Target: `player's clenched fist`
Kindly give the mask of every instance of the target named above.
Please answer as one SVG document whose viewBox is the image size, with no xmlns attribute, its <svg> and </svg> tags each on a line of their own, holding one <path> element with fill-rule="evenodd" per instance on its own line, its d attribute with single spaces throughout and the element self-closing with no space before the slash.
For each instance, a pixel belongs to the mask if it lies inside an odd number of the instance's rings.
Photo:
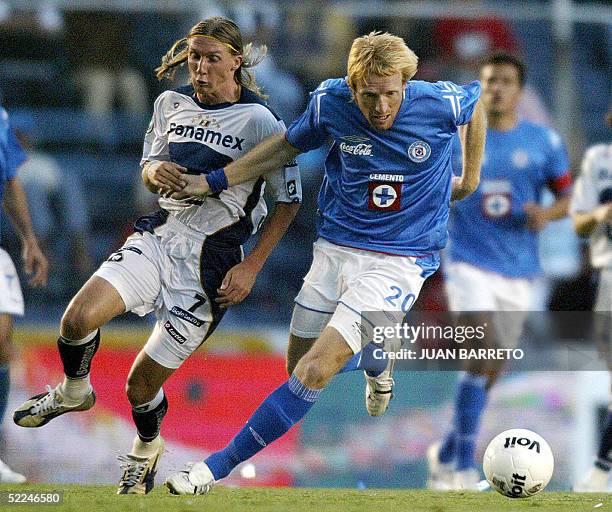
<svg viewBox="0 0 612 512">
<path fill-rule="evenodd" d="M 150 161 L 142 168 L 143 180 L 150 190 L 161 194 L 179 191 L 185 187 L 187 183 L 183 177 L 183 173 L 187 172 L 186 168 L 175 163 L 164 161 Z"/>
<path fill-rule="evenodd" d="M 238 304 L 244 300 L 250 292 L 255 282 L 258 272 L 258 268 L 254 267 L 248 260 L 244 261 L 233 267 L 228 271 L 219 289 L 217 290 L 218 296 L 215 300 L 222 308 L 226 308 L 232 305 Z"/>
</svg>

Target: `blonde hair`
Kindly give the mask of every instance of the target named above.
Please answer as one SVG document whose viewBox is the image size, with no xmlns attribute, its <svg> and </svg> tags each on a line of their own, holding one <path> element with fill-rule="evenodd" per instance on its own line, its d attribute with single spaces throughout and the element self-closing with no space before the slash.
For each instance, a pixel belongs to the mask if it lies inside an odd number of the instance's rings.
<svg viewBox="0 0 612 512">
<path fill-rule="evenodd" d="M 374 31 L 355 39 L 352 44 L 348 59 L 348 84 L 354 91 L 359 83 L 366 83 L 366 77 L 371 74 L 384 77 L 400 73 L 404 82 L 410 80 L 417 72 L 418 58 L 414 52 L 407 46 L 402 38 L 385 32 Z"/>
<path fill-rule="evenodd" d="M 182 66 L 188 59 L 188 43 L 190 38 L 201 36 L 210 38 L 226 45 L 232 55 L 239 55 L 243 58 L 242 63 L 235 73 L 234 77 L 237 83 L 257 94 L 263 99 L 267 99 L 256 82 L 252 73 L 247 69 L 255 66 L 265 58 L 268 48 L 264 45 L 256 48 L 251 42 L 243 46 L 242 35 L 238 26 L 232 21 L 223 17 L 217 16 L 198 22 L 188 33 L 187 37 L 177 40 L 162 58 L 160 66 L 154 70 L 159 81 L 164 78 L 172 80 L 178 68 Z"/>
</svg>

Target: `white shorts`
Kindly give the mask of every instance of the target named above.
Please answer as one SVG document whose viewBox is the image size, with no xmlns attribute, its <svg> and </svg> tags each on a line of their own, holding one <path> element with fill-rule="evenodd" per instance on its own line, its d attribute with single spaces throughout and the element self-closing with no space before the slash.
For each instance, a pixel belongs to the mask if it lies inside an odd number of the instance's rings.
<svg viewBox="0 0 612 512">
<path fill-rule="evenodd" d="M 0 249 L 0 314 L 5 314 L 22 316 L 24 313 L 24 302 L 19 279 L 16 269 L 10 256 L 4 249 Z"/>
<path fill-rule="evenodd" d="M 214 236 L 208 238 L 179 222 L 170 215 L 164 224 L 155 228 L 154 233 L 144 232 L 131 235 L 120 250 L 111 255 L 95 273 L 114 286 L 124 301 L 127 310 L 142 316 L 154 310 L 157 320 L 156 325 L 144 348 L 150 357 L 164 367 L 176 369 L 193 353 L 214 330 L 224 313 L 213 300 L 217 297 L 216 291 L 228 270 L 242 260 L 242 250 L 240 246 L 229 246 L 218 243 Z"/>
<path fill-rule="evenodd" d="M 292 334 L 305 338 L 317 338 L 327 325 L 334 327 L 343 337 L 354 353 L 360 352 L 363 344 L 372 341 L 373 327 L 399 324 L 415 302 L 426 278 L 436 270 L 439 264 L 437 255 L 420 258 L 389 255 L 336 245 L 319 238 L 314 244 L 313 262 L 296 299 L 290 330 Z"/>
<path fill-rule="evenodd" d="M 446 268 L 445 286 L 450 310 L 457 312 L 465 311 L 504 312 L 494 316 L 496 323 L 496 331 L 498 344 L 505 348 L 512 348 L 516 347 L 521 334 L 531 300 L 533 284 L 529 279 L 519 278 L 511 278 L 479 268 L 464 262 L 450 262 Z"/>
</svg>

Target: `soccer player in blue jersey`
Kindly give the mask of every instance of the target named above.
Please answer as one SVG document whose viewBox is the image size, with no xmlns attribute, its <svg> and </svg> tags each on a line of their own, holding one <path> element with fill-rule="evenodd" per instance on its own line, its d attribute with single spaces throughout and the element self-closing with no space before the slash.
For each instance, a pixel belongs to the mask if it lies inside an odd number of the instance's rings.
<svg viewBox="0 0 612 512">
<path fill-rule="evenodd" d="M 0 199 L 22 242 L 22 253 L 25 271 L 30 275 L 29 285 L 33 287 L 44 286 L 47 281 L 48 262 L 39 247 L 37 239 L 33 231 L 26 196 L 17 175 L 17 170 L 27 157 L 16 138 L 10 126 L 9 117 L 6 111 L 0 106 Z M 12 345 L 13 315 L 24 315 L 24 302 L 16 269 L 8 253 L 0 248 L 0 425 L 6 410 L 10 385 L 9 366 L 13 349 Z M 25 483 L 25 477 L 9 468 L 4 462 L 0 460 L 0 483 Z"/>
<path fill-rule="evenodd" d="M 362 313 L 385 311 L 397 323 L 412 306 L 425 279 L 438 268 L 438 251 L 444 247 L 450 199 L 463 199 L 477 188 L 485 130 L 485 116 L 479 102 L 480 86 L 477 81 L 462 87 L 449 82 L 430 83 L 411 80 L 417 70 L 417 57 L 398 36 L 374 32 L 354 40 L 348 59 L 348 77 L 324 81 L 312 94 L 306 111 L 290 125 L 286 133 L 272 136 L 242 158 L 201 178 L 183 177 L 189 184 L 175 196 L 205 196 L 259 175 L 305 151 L 329 144 L 325 175 L 319 197 L 320 216 L 312 266 L 297 297 L 291 327 L 291 345 L 306 347 L 287 381 L 277 388 L 258 408 L 235 438 L 222 450 L 184 470 L 170 475 L 165 484 L 176 494 L 206 494 L 215 482 L 227 476 L 232 469 L 284 434 L 309 411 L 330 379 L 361 349 L 363 331 L 369 340 L 373 327 Z M 453 136 L 460 128 L 464 148 L 463 173 L 452 179 L 451 158 Z"/>
<path fill-rule="evenodd" d="M 23 427 L 40 427 L 64 413 L 90 409 L 96 401 L 89 377 L 92 360 L 100 342 L 100 327 L 119 314 L 129 311 L 142 315 L 154 311 L 157 322 L 149 338 L 133 364 L 126 387 L 137 432 L 130 454 L 120 457 L 124 471 L 117 492 L 121 494 L 146 494 L 153 489 L 157 464 L 165 448 L 159 429 L 169 405 L 161 386 L 214 331 L 228 306 L 238 304 L 248 295 L 261 268 L 297 213 L 302 196 L 299 172 L 296 163 L 285 160 L 257 177 L 206 198 L 178 200 L 160 196 L 160 210 L 137 221 L 135 234 L 100 267 L 72 300 L 62 318 L 58 347 L 65 374 L 63 382 L 28 400 L 14 412 L 14 422 Z M 267 107 L 248 69 L 264 57 L 250 45 L 244 45 L 239 27 L 227 18 L 213 17 L 196 24 L 185 38 L 178 40 L 164 57 L 158 71 L 158 78 L 172 78 L 179 65 L 188 64 L 190 84 L 161 94 L 155 102 L 152 120 L 145 136 L 142 169 L 143 182 L 152 191 L 163 195 L 184 180 L 181 171 L 194 175 L 204 174 L 239 157 L 266 137 L 285 131 L 284 123 Z M 260 227 L 267 213 L 263 192 L 267 184 L 277 204 L 253 250 L 243 259 L 242 244 Z"/>
<path fill-rule="evenodd" d="M 495 326 L 496 339 L 487 339 L 487 343 L 508 348 L 514 348 L 520 335 L 524 318 L 530 304 L 532 281 L 540 272 L 537 247 L 538 233 L 550 221 L 567 216 L 571 183 L 567 151 L 561 139 L 553 130 L 518 118 L 517 107 L 525 80 L 525 67 L 519 59 L 509 54 L 495 54 L 486 60 L 481 68 L 482 100 L 487 112 L 488 126 L 479 189 L 467 199 L 456 204 L 451 212 L 446 286 L 450 309 L 457 312 L 514 312 L 495 316 L 494 320 L 486 313 L 479 319 L 470 314 L 470 321 Z M 427 453 L 430 470 L 429 487 L 442 490 L 459 488 L 476 489 L 480 479 L 474 459 L 475 446 L 481 417 L 486 406 L 487 394 L 501 368 L 497 365 L 479 362 L 468 368 L 460 379 L 456 393 L 453 425 L 443 441 L 432 445 Z M 550 188 L 557 200 L 548 208 L 540 207 L 539 202 L 545 188 Z"/>
</svg>

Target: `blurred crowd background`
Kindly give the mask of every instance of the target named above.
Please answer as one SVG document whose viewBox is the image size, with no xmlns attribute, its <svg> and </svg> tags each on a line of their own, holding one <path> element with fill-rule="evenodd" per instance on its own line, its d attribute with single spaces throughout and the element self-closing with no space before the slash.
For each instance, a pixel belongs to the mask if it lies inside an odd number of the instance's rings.
<svg viewBox="0 0 612 512">
<path fill-rule="evenodd" d="M 0 97 L 31 157 L 20 173 L 28 191 L 36 230 L 52 260 L 51 285 L 46 291 L 28 295 L 31 313 L 42 319 L 39 307 L 60 309 L 99 263 L 121 244 L 135 218 L 155 207 L 155 198 L 140 184 L 138 164 L 142 141 L 156 95 L 186 80 L 185 73 L 172 83 L 155 79 L 153 70 L 172 43 L 200 19 L 216 14 L 228 15 L 240 24 L 246 41 L 268 45 L 269 55 L 254 71 L 272 106 L 288 124 L 304 107 L 310 92 L 326 77 L 344 76 L 347 52 L 355 36 L 377 29 L 401 35 L 421 59 L 417 79 L 431 80 L 448 79 L 463 83 L 476 78 L 479 59 L 493 50 L 506 50 L 522 56 L 528 64 L 527 88 L 521 109 L 524 116 L 556 127 L 566 137 L 575 171 L 585 146 L 610 137 L 602 119 L 609 103 L 612 80 L 612 11 L 595 3 L 563 0 L 508 3 L 504 1 L 425 2 L 239 1 L 218 2 L 198 1 L 139 2 L 126 0 L 113 2 L 44 0 L 40 2 L 1 0 L 0 5 Z M 305 203 L 286 239 L 275 252 L 245 305 L 234 310 L 230 321 L 249 323 L 254 318 L 287 323 L 294 298 L 310 262 L 316 212 L 315 203 L 324 153 L 307 154 L 301 160 Z M 582 251 L 567 222 L 554 223 L 542 236 L 544 268 L 553 282 L 552 292 L 540 298 L 542 304 L 557 300 L 557 309 L 576 309 L 580 302 L 590 303 L 588 280 L 569 288 L 578 296 L 561 299 L 554 292 L 565 281 L 583 277 Z M 422 307 L 439 307 L 437 293 L 423 296 Z M 15 240 L 9 237 L 4 241 L 14 250 Z M 281 275 L 284 287 L 275 284 Z"/>
<path fill-rule="evenodd" d="M 479 60 L 494 49 L 516 53 L 528 63 L 528 78 L 521 109 L 525 117 L 556 127 L 568 143 L 574 174 L 587 145 L 611 139 L 603 119 L 610 103 L 612 78 L 612 8 L 609 3 L 572 0 L 486 1 L 303 1 L 109 0 L 0 0 L 0 99 L 31 158 L 19 171 L 28 195 L 35 228 L 52 263 L 50 286 L 42 290 L 26 290 L 26 319 L 19 324 L 23 333 L 39 323 L 54 328 L 67 302 L 100 263 L 121 245 L 137 217 L 156 208 L 154 196 L 141 185 L 139 163 L 142 141 L 155 97 L 166 88 L 178 86 L 187 79 L 183 72 L 173 83 L 157 81 L 153 73 L 164 53 L 200 19 L 220 14 L 233 18 L 242 29 L 245 40 L 268 46 L 268 56 L 254 71 L 272 107 L 289 124 L 305 107 L 309 94 L 324 78 L 344 76 L 349 46 L 355 37 L 375 29 L 401 35 L 421 59 L 416 79 L 467 82 L 476 78 Z M 431 378 L 432 394 L 418 401 L 410 391 L 421 377 L 405 382 L 405 402 L 396 403 L 396 412 L 411 410 L 411 415 L 393 415 L 375 425 L 363 414 L 355 422 L 354 409 L 363 407 L 360 376 L 347 376 L 340 391 L 342 402 L 323 402 L 302 428 L 304 450 L 289 468 L 291 478 L 272 482 L 320 485 L 370 485 L 373 463 L 381 463 L 390 443 L 396 443 L 395 455 L 379 468 L 374 484 L 406 483 L 406 473 L 418 475 L 409 482 L 423 484 L 422 451 L 437 433 L 436 415 L 449 415 L 450 376 Z M 224 318 L 223 330 L 251 330 L 242 347 L 270 347 L 282 375 L 282 354 L 294 298 L 311 261 L 311 245 L 315 238 L 316 196 L 322 177 L 323 150 L 300 156 L 305 202 L 295 222 L 264 268 L 249 298 Z M 595 289 L 583 242 L 574 236 L 569 219 L 551 224 L 541 235 L 544 277 L 533 309 L 589 310 Z M 525 415 L 523 426 L 529 428 L 529 415 L 542 416 L 534 428 L 568 424 L 564 443 L 577 426 L 574 414 L 580 407 L 574 393 L 593 388 L 588 380 L 571 389 L 554 375 L 543 381 L 531 376 L 499 390 L 492 400 L 506 411 L 484 427 L 486 433 L 495 434 L 500 422 Z M 428 283 L 416 307 L 423 309 L 444 309 L 445 302 L 440 273 Z M 24 365 L 58 359 L 44 347 L 22 355 Z M 18 261 L 18 242 L 3 225 L 3 243 Z M 187 381 L 187 406 L 201 398 L 198 381 Z M 99 434 L 101 446 L 118 440 L 96 432 L 100 425 L 82 424 L 89 436 Z M 25 376 L 23 395 L 43 384 L 38 377 Z M 15 432 L 16 447 L 35 441 L 31 432 Z M 594 440 L 594 427 L 582 427 L 581 448 Z M 146 321 L 129 314 L 123 325 L 146 327 Z M 358 440 L 364 433 L 377 441 L 364 452 Z M 318 477 L 345 468 L 335 480 Z M 82 471 L 83 461 L 69 476 L 54 476 L 68 480 Z M 569 461 L 558 482 L 569 482 Z M 221 428 L 230 429 L 230 423 L 215 415 Z M 222 373 L 227 362 L 210 363 Z M 246 419 L 246 412 L 236 410 L 236 421 Z M 47 456 L 53 465 L 53 451 L 47 447 Z M 275 387 L 262 381 L 263 392 Z M 56 361 L 49 376 L 60 371 Z M 540 386 L 534 399 L 534 382 Z M 67 443 L 56 449 L 71 450 Z M 119 399 L 127 412 L 127 400 Z M 276 460 L 281 467 L 288 459 Z"/>
</svg>

